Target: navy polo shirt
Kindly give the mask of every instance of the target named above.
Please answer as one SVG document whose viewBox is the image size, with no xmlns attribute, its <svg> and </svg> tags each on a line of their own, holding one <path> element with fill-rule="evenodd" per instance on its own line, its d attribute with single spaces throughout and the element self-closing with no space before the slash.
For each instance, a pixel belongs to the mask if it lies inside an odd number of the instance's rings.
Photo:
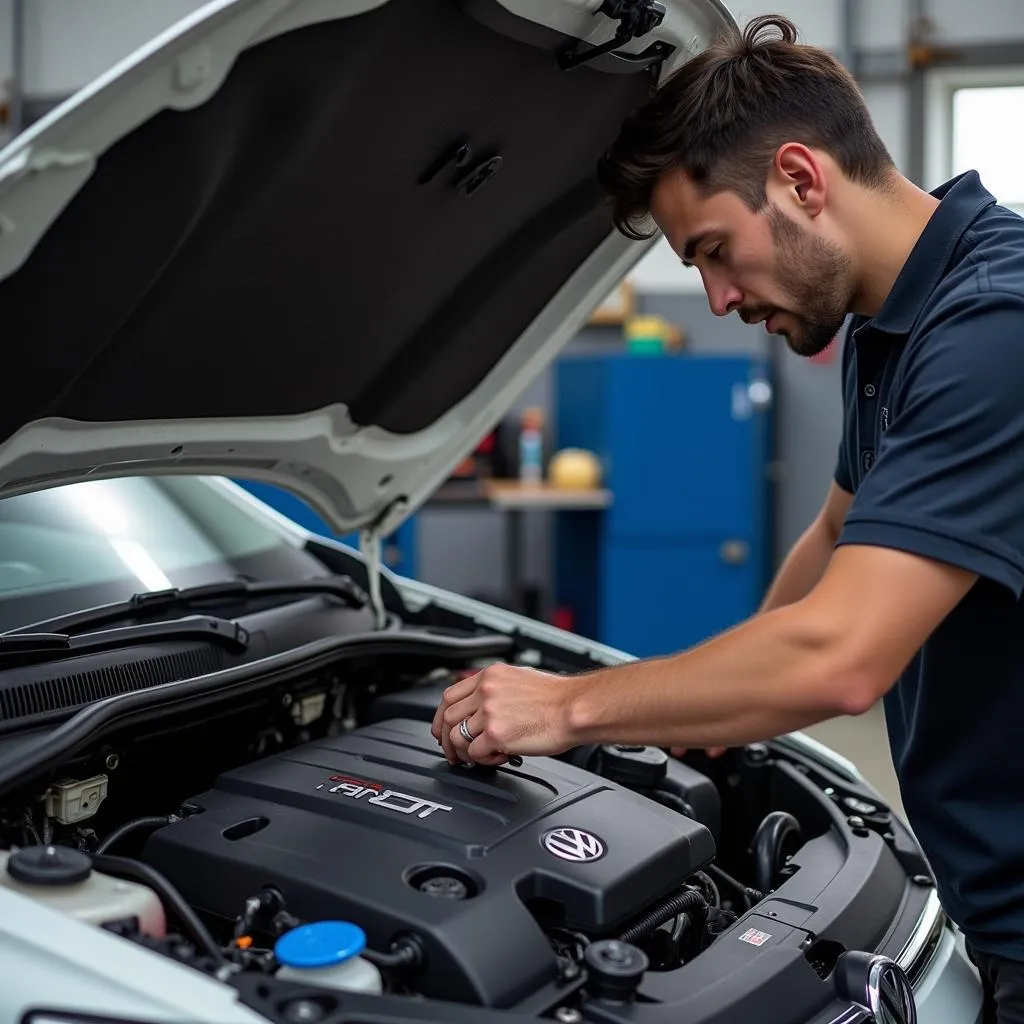
<svg viewBox="0 0 1024 1024">
<path fill-rule="evenodd" d="M 851 320 L 843 355 L 844 430 L 834 479 L 854 496 L 839 542 L 896 548 L 977 572 L 980 581 L 928 639 L 884 701 L 889 739 L 907 815 L 937 877 L 939 895 L 947 911 L 978 949 L 1024 961 L 1024 604 L 1020 601 L 1024 584 L 1024 218 L 996 204 L 974 171 L 949 181 L 932 194 L 941 200 L 877 316 Z"/>
</svg>

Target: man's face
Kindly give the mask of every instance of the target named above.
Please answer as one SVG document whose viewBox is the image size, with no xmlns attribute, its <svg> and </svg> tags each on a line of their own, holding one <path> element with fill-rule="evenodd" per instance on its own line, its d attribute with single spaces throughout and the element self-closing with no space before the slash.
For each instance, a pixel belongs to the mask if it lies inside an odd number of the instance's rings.
<svg viewBox="0 0 1024 1024">
<path fill-rule="evenodd" d="M 851 261 L 837 244 L 813 232 L 782 211 L 769 190 L 768 205 L 755 214 L 735 192 L 727 191 L 704 197 L 683 173 L 663 177 L 652 194 L 651 214 L 673 249 L 685 264 L 695 266 L 700 272 L 712 311 L 720 317 L 736 311 L 746 323 L 764 322 L 769 333 L 784 335 L 790 348 L 798 355 L 810 357 L 823 351 L 840 330 L 853 295 Z"/>
</svg>

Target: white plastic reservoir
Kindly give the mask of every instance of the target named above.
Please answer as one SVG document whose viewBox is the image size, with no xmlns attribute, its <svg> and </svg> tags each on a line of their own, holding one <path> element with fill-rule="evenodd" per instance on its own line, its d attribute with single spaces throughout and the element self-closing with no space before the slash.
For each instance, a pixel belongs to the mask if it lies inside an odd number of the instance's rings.
<svg viewBox="0 0 1024 1024">
<path fill-rule="evenodd" d="M 352 923 L 340 921 L 319 921 L 300 926 L 288 932 L 277 940 L 274 951 L 280 967 L 276 977 L 347 991 L 380 994 L 383 988 L 382 977 L 378 968 L 360 955 L 366 947 L 366 936 L 362 929 Z"/>
<path fill-rule="evenodd" d="M 163 907 L 157 895 L 144 885 L 103 874 L 93 869 L 91 859 L 84 853 L 68 846 L 27 846 L 13 851 L 0 850 L 0 886 L 13 890 L 79 920 L 99 926 L 136 917 L 142 933 L 161 938 L 166 933 L 166 920 Z"/>
</svg>

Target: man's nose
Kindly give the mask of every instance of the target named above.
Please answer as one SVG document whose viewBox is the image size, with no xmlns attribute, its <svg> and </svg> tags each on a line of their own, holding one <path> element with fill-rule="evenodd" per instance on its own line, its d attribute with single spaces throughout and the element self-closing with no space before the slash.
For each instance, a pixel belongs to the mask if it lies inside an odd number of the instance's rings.
<svg viewBox="0 0 1024 1024">
<path fill-rule="evenodd" d="M 710 307 L 715 316 L 724 317 L 742 305 L 742 293 L 739 289 L 724 281 L 706 281 L 705 285 Z"/>
</svg>

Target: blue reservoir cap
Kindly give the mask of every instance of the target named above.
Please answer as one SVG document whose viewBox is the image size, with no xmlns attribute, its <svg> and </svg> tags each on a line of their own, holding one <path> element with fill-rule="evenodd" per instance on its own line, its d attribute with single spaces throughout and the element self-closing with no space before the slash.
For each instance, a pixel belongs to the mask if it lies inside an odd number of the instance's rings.
<svg viewBox="0 0 1024 1024">
<path fill-rule="evenodd" d="M 364 931 L 355 924 L 341 921 L 320 921 L 297 927 L 278 939 L 274 950 L 276 958 L 281 965 L 296 968 L 320 968 L 337 965 L 359 955 L 366 947 L 366 937 Z"/>
</svg>

